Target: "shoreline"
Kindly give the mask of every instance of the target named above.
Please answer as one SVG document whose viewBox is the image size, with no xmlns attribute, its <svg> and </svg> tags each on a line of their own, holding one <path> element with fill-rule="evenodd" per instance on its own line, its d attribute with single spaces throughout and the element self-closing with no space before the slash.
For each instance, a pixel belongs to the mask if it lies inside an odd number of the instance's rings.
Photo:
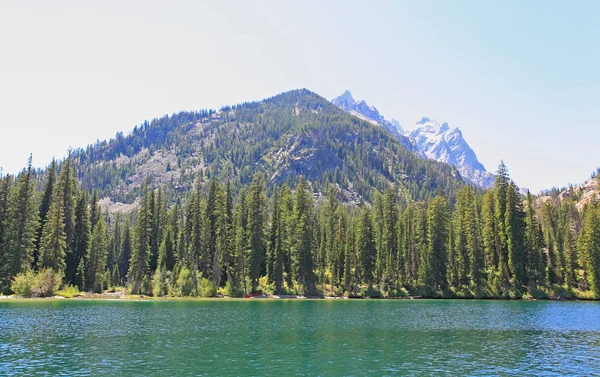
<svg viewBox="0 0 600 377">
<path fill-rule="evenodd" d="M 135 295 L 108 293 L 101 294 L 87 294 L 75 296 L 70 298 L 62 296 L 43 297 L 5 296 L 0 296 L 0 302 L 31 301 L 60 301 L 64 300 L 69 301 L 210 301 L 251 301 L 290 300 L 309 300 L 313 301 L 322 300 L 333 301 L 342 300 L 365 301 L 371 300 L 392 301 L 432 300 L 463 301 L 540 301 L 599 302 L 600 299 L 570 298 L 558 297 L 550 298 L 500 298 L 488 297 L 482 298 L 460 297 L 429 297 L 417 296 L 395 297 L 348 297 L 344 296 L 340 297 L 316 296 L 286 295 L 264 295 L 249 297 L 230 297 L 226 296 L 206 297 L 178 297 L 174 296 L 168 297 L 157 297 L 141 295 Z"/>
</svg>

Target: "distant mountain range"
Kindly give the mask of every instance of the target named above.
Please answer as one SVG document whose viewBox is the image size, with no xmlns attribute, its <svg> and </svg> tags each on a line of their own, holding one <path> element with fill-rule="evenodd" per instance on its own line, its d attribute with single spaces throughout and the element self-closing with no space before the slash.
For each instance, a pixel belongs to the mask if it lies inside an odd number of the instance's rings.
<svg viewBox="0 0 600 377">
<path fill-rule="evenodd" d="M 421 156 L 455 166 L 464 178 L 477 185 L 484 188 L 492 187 L 494 180 L 494 175 L 486 170 L 484 166 L 478 161 L 476 154 L 464 138 L 459 128 L 451 128 L 446 122 L 440 123 L 434 120 L 424 117 L 416 123 L 416 127 L 409 131 L 405 131 L 397 120 L 393 119 L 389 121 L 381 115 L 374 106 L 369 106 L 364 100 L 356 101 L 347 89 L 343 94 L 333 99 L 332 103 L 353 115 L 385 129 L 401 141 L 409 149 Z M 408 140 L 403 138 L 408 136 Z"/>
</svg>

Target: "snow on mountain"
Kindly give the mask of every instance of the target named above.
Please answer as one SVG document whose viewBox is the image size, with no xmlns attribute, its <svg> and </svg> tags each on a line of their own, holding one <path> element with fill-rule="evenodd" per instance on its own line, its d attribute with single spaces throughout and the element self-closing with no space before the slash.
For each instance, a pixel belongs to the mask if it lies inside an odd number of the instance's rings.
<svg viewBox="0 0 600 377">
<path fill-rule="evenodd" d="M 447 122 L 441 124 L 436 121 L 425 117 L 416 123 L 416 128 L 405 132 L 398 121 L 394 119 L 387 121 L 374 106 L 369 106 L 364 100 L 356 101 L 348 89 L 343 94 L 333 99 L 332 103 L 349 113 L 359 118 L 384 128 L 394 135 L 397 139 L 402 140 L 407 148 L 422 157 L 436 160 L 456 166 L 461 175 L 466 179 L 482 187 L 487 188 L 492 186 L 494 182 L 494 175 L 488 172 L 478 160 L 475 153 L 466 141 L 458 128 L 451 129 Z M 403 135 L 409 138 L 403 140 Z"/>
<path fill-rule="evenodd" d="M 397 138 L 401 139 L 404 134 L 404 131 L 397 120 L 393 119 L 389 121 L 384 118 L 374 106 L 369 106 L 364 100 L 356 101 L 349 90 L 346 90 L 343 94 L 333 99 L 331 102 L 349 113 L 374 125 L 378 125 L 384 128 Z"/>
<path fill-rule="evenodd" d="M 440 123 L 435 120 L 424 117 L 416 124 L 416 128 L 405 133 L 408 137 L 416 143 L 418 149 L 428 158 L 447 163 L 456 166 L 463 177 L 476 184 L 484 188 L 491 187 L 494 182 L 494 175 L 488 172 L 483 165 L 479 162 L 475 153 L 464 138 L 460 129 L 456 128 L 451 129 L 447 122 Z"/>
</svg>

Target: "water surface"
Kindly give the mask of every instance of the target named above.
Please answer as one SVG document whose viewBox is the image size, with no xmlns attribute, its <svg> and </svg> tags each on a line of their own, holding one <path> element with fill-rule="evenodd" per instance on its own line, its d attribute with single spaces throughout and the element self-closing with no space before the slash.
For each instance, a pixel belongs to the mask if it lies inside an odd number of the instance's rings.
<svg viewBox="0 0 600 377">
<path fill-rule="evenodd" d="M 446 300 L 266 300 L 130 301 L 48 300 L 8 301 L 0 302 L 0 376 L 40 375 L 99 376 L 211 376 L 232 375 L 247 376 L 270 375 L 284 376 L 303 375 L 325 376 L 406 375 L 600 375 L 600 303 L 587 302 L 458 301 Z"/>
</svg>

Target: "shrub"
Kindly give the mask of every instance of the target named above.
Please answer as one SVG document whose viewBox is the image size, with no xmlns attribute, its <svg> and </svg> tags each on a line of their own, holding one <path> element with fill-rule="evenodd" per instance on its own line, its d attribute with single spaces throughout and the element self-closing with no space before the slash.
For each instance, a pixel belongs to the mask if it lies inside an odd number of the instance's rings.
<svg viewBox="0 0 600 377">
<path fill-rule="evenodd" d="M 62 289 L 55 292 L 56 295 L 65 297 L 66 298 L 70 298 L 80 296 L 81 294 L 77 286 L 68 285 L 68 286 L 63 287 Z"/>
<path fill-rule="evenodd" d="M 201 278 L 203 279 L 200 279 L 199 295 L 202 297 L 214 297 L 216 294 L 217 290 L 215 286 L 211 280 L 205 278 Z"/>
<path fill-rule="evenodd" d="M 58 291 L 62 283 L 62 274 L 58 273 L 51 269 L 42 269 L 37 274 L 33 271 L 29 271 L 25 273 L 21 273 L 14 277 L 11 288 L 15 294 L 26 297 L 46 297 L 53 296 L 55 291 Z"/>
<path fill-rule="evenodd" d="M 182 297 L 185 296 L 191 296 L 195 291 L 192 276 L 192 274 L 190 270 L 184 267 L 182 267 L 177 280 L 176 285 L 176 291 L 178 295 Z"/>
<path fill-rule="evenodd" d="M 25 273 L 20 273 L 14 277 L 11 285 L 11 289 L 15 294 L 20 296 L 29 297 L 32 295 L 34 282 L 35 278 L 35 274 L 33 271 L 29 271 Z"/>
<path fill-rule="evenodd" d="M 269 284 L 268 280 L 268 276 L 263 276 L 259 278 L 259 289 L 263 295 L 270 295 L 274 294 L 275 290 L 275 283 L 273 283 Z"/>
<path fill-rule="evenodd" d="M 223 290 L 223 294 L 230 297 L 239 297 L 243 296 L 243 292 L 237 287 L 233 284 L 231 280 L 228 280 Z"/>
<path fill-rule="evenodd" d="M 169 290 L 170 272 L 165 270 L 164 268 L 159 268 L 154 275 L 152 282 L 152 292 L 153 296 L 160 297 L 166 296 L 169 294 Z"/>
<path fill-rule="evenodd" d="M 33 295 L 37 297 L 48 297 L 53 296 L 54 292 L 59 290 L 59 289 L 62 284 L 63 275 L 62 273 L 58 273 L 51 269 L 47 268 L 39 271 L 34 280 Z"/>
</svg>

